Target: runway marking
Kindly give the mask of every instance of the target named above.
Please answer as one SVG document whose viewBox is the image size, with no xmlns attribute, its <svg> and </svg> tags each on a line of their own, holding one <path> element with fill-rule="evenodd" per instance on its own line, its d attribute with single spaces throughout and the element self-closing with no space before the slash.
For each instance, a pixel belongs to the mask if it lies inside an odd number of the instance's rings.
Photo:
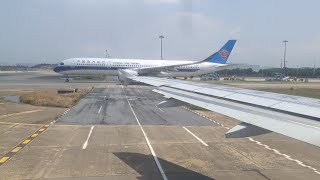
<svg viewBox="0 0 320 180">
<path fill-rule="evenodd" d="M 200 142 L 205 146 L 208 146 L 208 144 L 207 144 L 201 139 L 193 133 L 191 131 L 185 127 L 182 127 L 188 132 Z"/>
<path fill-rule="evenodd" d="M 262 143 L 253 139 L 254 138 L 248 137 L 247 137 L 250 141 L 255 142 L 257 145 L 262 146 L 267 149 L 272 151 L 276 154 L 280 155 L 291 161 L 293 161 L 297 163 L 299 165 L 303 167 L 308 168 L 312 170 L 314 171 L 312 172 L 319 174 L 320 176 L 320 172 L 317 169 L 310 166 L 304 164 L 303 162 L 296 159 L 291 158 L 290 156 L 282 153 L 278 150 L 271 148 L 269 146 Z M 182 107 L 196 114 L 200 115 L 200 113 L 194 111 L 185 106 Z M 219 124 L 228 130 L 231 128 L 227 127 L 220 123 L 215 122 L 217 121 L 211 120 L 209 117 L 209 121 L 210 120 L 218 124 Z"/>
<path fill-rule="evenodd" d="M 67 110 L 65 110 L 63 114 L 58 118 L 54 120 L 49 124 L 52 125 L 54 124 L 59 120 L 71 110 L 69 107 Z M 79 103 L 81 100 L 78 102 Z M 74 106 L 73 105 L 73 107 L 74 107 Z M 49 126 L 49 125 L 48 124 L 48 126 Z"/>
<path fill-rule="evenodd" d="M 17 146 L 19 147 L 17 147 L 10 151 L 13 152 L 17 152 L 21 149 L 23 148 L 21 147 Z"/>
<path fill-rule="evenodd" d="M 69 107 L 63 114 L 63 115 L 67 114 L 70 110 Z"/>
<path fill-rule="evenodd" d="M 3 157 L 0 159 L 0 163 L 3 163 L 7 161 L 10 157 L 5 157 L 7 156 Z"/>
<path fill-rule="evenodd" d="M 86 148 L 88 144 L 88 142 L 91 136 L 92 132 L 94 128 L 94 126 L 91 126 L 91 128 L 88 135 L 86 140 L 84 144 L 83 145 L 82 149 L 86 149 Z"/>
<path fill-rule="evenodd" d="M 32 141 L 42 133 L 49 127 L 48 125 L 44 125 L 38 129 L 33 133 L 14 147 L 9 151 L 1 157 L 0 158 L 0 166 L 4 164 L 6 162 L 16 154 L 19 152 Z"/>
<path fill-rule="evenodd" d="M 0 124 L 13 125 L 19 125 L 34 126 L 38 126 L 42 124 L 35 124 L 25 123 L 11 122 L 0 122 Z"/>
<path fill-rule="evenodd" d="M 162 108 L 157 107 L 160 111 L 164 112 L 164 110 L 160 109 Z"/>
<path fill-rule="evenodd" d="M 10 114 L 0 115 L 0 120 L 2 118 L 14 116 L 19 115 L 33 113 L 43 111 L 42 109 L 37 109 L 39 110 L 34 110 L 21 112 L 15 113 Z"/>
<path fill-rule="evenodd" d="M 99 109 L 98 114 L 100 114 L 102 108 L 102 104 L 101 107 Z"/>
<path fill-rule="evenodd" d="M 159 170 L 161 175 L 164 180 L 168 180 L 168 179 L 162 167 L 154 150 L 141 124 L 134 111 L 125 91 L 123 85 L 121 85 L 127 101 L 134 116 L 143 134 L 148 146 L 150 150 L 154 160 Z"/>
<path fill-rule="evenodd" d="M 272 151 L 277 154 L 282 156 L 291 161 L 293 161 L 297 164 L 303 167 L 310 168 L 308 169 L 314 170 L 312 171 L 318 174 L 320 174 L 320 172 L 315 168 L 311 166 L 309 166 L 305 164 L 301 161 L 293 158 L 286 154 L 282 153 L 278 150 L 273 148 L 270 148 L 269 146 L 262 143 L 250 137 L 248 137 L 249 140 L 256 143 L 258 145 L 262 146 L 267 149 Z"/>
<path fill-rule="evenodd" d="M 5 103 L 0 103 L 0 105 L 3 105 Z"/>
<path fill-rule="evenodd" d="M 21 143 L 23 144 L 27 144 L 32 140 L 26 139 L 28 140 L 25 140 Z"/>
<path fill-rule="evenodd" d="M 40 134 L 35 133 L 34 135 L 33 133 L 31 137 L 36 137 Z"/>
<path fill-rule="evenodd" d="M 185 106 L 182 106 L 183 108 L 195 114 L 197 114 L 197 115 L 202 117 L 214 123 L 223 127 L 226 127 L 224 125 L 206 116 L 205 116 L 198 112 L 194 111 L 189 108 Z"/>
</svg>

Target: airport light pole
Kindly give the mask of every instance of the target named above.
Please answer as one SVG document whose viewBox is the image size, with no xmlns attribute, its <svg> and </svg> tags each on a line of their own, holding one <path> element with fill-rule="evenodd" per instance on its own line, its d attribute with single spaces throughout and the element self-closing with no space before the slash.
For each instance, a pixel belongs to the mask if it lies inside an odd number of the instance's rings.
<svg viewBox="0 0 320 180">
<path fill-rule="evenodd" d="M 107 49 L 105 50 L 106 54 L 106 58 L 109 58 L 108 51 Z"/>
<path fill-rule="evenodd" d="M 162 35 L 159 36 L 161 43 L 161 60 L 163 60 L 162 49 L 162 39 L 165 37 Z"/>
<path fill-rule="evenodd" d="M 284 51 L 284 56 L 283 65 L 284 71 L 284 75 L 285 77 L 287 73 L 286 66 L 286 61 L 287 63 L 286 58 L 286 45 L 288 41 L 286 40 L 283 41 L 285 46 Z"/>
<path fill-rule="evenodd" d="M 316 66 L 314 62 L 313 73 L 313 78 L 315 78 L 315 74 Z"/>
</svg>

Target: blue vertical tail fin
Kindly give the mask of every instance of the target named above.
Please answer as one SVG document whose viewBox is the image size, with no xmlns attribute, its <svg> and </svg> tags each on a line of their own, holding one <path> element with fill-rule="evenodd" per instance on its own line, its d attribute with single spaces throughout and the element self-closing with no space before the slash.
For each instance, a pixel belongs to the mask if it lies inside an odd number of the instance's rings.
<svg viewBox="0 0 320 180">
<path fill-rule="evenodd" d="M 219 51 L 213 54 L 204 60 L 207 62 L 223 64 L 227 64 L 226 63 L 229 57 L 236 42 L 236 40 L 229 40 Z"/>
</svg>

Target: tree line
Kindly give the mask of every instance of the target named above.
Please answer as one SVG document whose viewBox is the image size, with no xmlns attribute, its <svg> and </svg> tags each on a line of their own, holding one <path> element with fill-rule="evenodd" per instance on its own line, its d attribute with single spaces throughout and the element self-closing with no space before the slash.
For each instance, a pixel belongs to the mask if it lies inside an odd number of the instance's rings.
<svg viewBox="0 0 320 180">
<path fill-rule="evenodd" d="M 221 76 L 237 76 L 256 77 L 272 77 L 276 75 L 277 73 L 286 74 L 286 76 L 300 77 L 303 78 L 320 78 L 320 68 L 286 68 L 286 71 L 282 68 L 277 68 L 261 69 L 257 72 L 254 71 L 250 68 L 246 69 L 242 69 L 236 68 L 238 69 L 227 69 L 216 72 Z"/>
</svg>

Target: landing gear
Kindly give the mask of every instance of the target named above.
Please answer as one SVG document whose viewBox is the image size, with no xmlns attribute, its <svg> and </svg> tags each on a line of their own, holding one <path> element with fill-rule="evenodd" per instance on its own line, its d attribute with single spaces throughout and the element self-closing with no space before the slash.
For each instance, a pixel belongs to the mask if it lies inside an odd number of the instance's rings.
<svg viewBox="0 0 320 180">
<path fill-rule="evenodd" d="M 69 81 L 69 76 L 67 74 L 66 77 L 65 82 L 68 83 Z"/>
<path fill-rule="evenodd" d="M 184 77 L 184 80 L 188 79 L 186 78 L 188 77 Z"/>
</svg>

